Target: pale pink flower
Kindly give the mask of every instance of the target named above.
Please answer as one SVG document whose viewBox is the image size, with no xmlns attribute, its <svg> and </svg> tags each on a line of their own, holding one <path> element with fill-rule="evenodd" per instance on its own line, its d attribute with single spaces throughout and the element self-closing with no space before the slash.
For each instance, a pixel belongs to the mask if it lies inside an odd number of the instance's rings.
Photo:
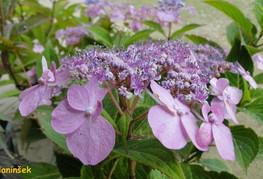
<svg viewBox="0 0 263 179">
<path fill-rule="evenodd" d="M 194 145 L 200 150 L 205 151 L 209 148 L 199 146 L 196 141 L 196 137 L 198 130 L 197 124 L 196 123 L 197 121 L 194 115 L 191 113 L 189 108 L 177 99 L 172 97 L 170 93 L 165 89 L 160 86 L 155 82 L 151 80 L 151 88 L 155 96 L 161 101 L 162 105 L 156 105 L 152 107 L 149 111 L 148 115 L 148 119 L 150 126 L 152 129 L 153 133 L 158 140 L 166 147 L 170 149 L 180 149 L 184 147 L 187 143 L 188 136 Z"/>
<path fill-rule="evenodd" d="M 228 127 L 227 127 L 223 124 L 224 116 L 224 110 L 220 104 L 214 103 L 210 106 L 208 103 L 204 103 L 202 109 L 203 118 L 203 122 L 201 125 L 197 135 L 197 143 L 202 147 L 206 147 L 211 144 L 214 139 L 215 143 L 215 144 L 220 155 L 224 160 L 235 160 L 235 155 L 233 141 L 231 133 Z"/>
<path fill-rule="evenodd" d="M 257 84 L 253 78 L 249 73 L 250 72 L 245 71 L 245 70 L 240 64 L 236 64 L 238 65 L 237 68 L 237 69 L 242 77 L 249 83 L 251 87 L 255 89 L 257 88 Z"/>
<path fill-rule="evenodd" d="M 242 97 L 243 92 L 239 89 L 238 88 L 229 86 L 229 82 L 227 79 L 223 78 L 218 79 L 214 78 L 213 77 L 210 81 L 210 83 L 213 89 L 213 94 L 217 96 L 217 97 L 212 100 L 212 103 L 219 103 L 225 110 L 225 118 L 230 119 L 232 119 L 235 123 L 239 123 L 238 122 L 235 115 L 236 111 L 236 106 L 240 101 Z"/>
<path fill-rule="evenodd" d="M 98 87 L 97 79 L 92 79 L 84 86 L 80 86 L 76 84 L 72 85 L 69 89 L 67 95 L 67 99 L 63 100 L 55 109 L 52 114 L 52 126 L 55 131 L 62 134 L 66 134 L 66 139 L 67 145 L 69 149 L 74 156 L 78 158 L 86 165 L 96 165 L 107 157 L 113 148 L 115 143 L 115 132 L 112 126 L 107 120 L 100 116 L 102 109 L 102 101 L 107 91 L 104 89 Z"/>
<path fill-rule="evenodd" d="M 263 58 L 261 54 L 256 54 L 251 58 L 257 63 L 257 67 L 261 70 L 263 70 Z"/>
<path fill-rule="evenodd" d="M 40 44 L 38 43 L 34 43 L 33 51 L 36 53 L 37 53 L 41 54 L 44 50 L 44 47 Z"/>
</svg>

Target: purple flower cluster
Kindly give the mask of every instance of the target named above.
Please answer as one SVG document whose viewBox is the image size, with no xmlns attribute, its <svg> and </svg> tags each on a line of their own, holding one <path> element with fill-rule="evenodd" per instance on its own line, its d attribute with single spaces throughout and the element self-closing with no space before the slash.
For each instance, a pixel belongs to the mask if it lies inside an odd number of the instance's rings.
<svg viewBox="0 0 263 179">
<path fill-rule="evenodd" d="M 74 45 L 79 44 L 84 36 L 88 35 L 88 31 L 84 27 L 80 27 L 81 26 L 77 27 L 68 27 L 64 30 L 62 29 L 57 31 L 56 33 L 56 37 L 57 39 L 61 38 L 65 40 L 66 45 Z"/>
<path fill-rule="evenodd" d="M 160 80 L 163 87 L 169 90 L 174 97 L 178 97 L 182 102 L 189 103 L 196 101 L 203 101 L 207 99 L 209 95 L 207 85 L 212 77 L 216 77 L 226 71 L 230 70 L 231 64 L 225 61 L 223 52 L 211 46 L 205 45 L 189 45 L 180 41 L 174 41 L 172 42 L 158 42 L 154 43 L 150 42 L 144 44 L 130 45 L 127 50 L 120 50 L 114 49 L 110 50 L 97 48 L 85 51 L 72 57 L 73 58 L 67 57 L 61 60 L 62 64 L 63 65 L 70 69 L 70 75 L 73 79 L 80 80 L 86 80 L 95 77 L 101 82 L 106 81 L 118 89 L 121 94 L 129 98 L 131 92 L 139 96 L 147 87 L 151 80 Z M 161 79 L 161 75 L 166 76 Z"/>
<path fill-rule="evenodd" d="M 152 20 L 165 26 L 170 22 L 173 23 L 178 23 L 180 18 L 179 11 L 185 4 L 181 0 L 177 1 L 173 0 L 167 0 L 165 1 L 159 1 L 159 5 L 157 6 L 148 7 L 144 6 L 140 8 L 134 7 L 136 6 L 119 3 L 115 3 L 104 1 L 106 2 L 99 2 L 95 4 L 91 4 L 85 11 L 85 15 L 92 18 L 100 16 L 108 16 L 111 22 L 117 22 L 121 21 L 126 23 L 124 24 L 129 24 L 129 26 L 133 31 L 137 31 L 143 27 L 142 21 Z M 190 8 L 185 8 L 188 9 Z"/>
</svg>

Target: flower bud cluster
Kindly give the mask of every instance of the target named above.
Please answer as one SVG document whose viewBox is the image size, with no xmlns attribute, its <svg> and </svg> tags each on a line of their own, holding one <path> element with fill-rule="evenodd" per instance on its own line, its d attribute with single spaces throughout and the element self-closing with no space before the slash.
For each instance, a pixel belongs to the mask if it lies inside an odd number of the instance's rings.
<svg viewBox="0 0 263 179">
<path fill-rule="evenodd" d="M 164 88 L 169 90 L 173 96 L 186 103 L 190 103 L 194 101 L 198 101 L 203 102 L 208 98 L 209 92 L 207 85 L 212 78 L 230 70 L 231 64 L 225 61 L 225 56 L 223 52 L 209 45 L 189 45 L 180 41 L 170 41 L 168 42 L 148 42 L 144 44 L 135 44 L 128 47 L 127 50 L 119 49 L 103 49 L 99 47 L 76 54 L 72 57 L 66 57 L 61 60 L 62 65 L 66 66 L 70 71 L 70 75 L 73 79 L 80 80 L 86 80 L 95 77 L 101 82 L 105 82 L 117 88 L 120 95 L 130 98 L 131 94 L 140 95 L 147 87 L 151 80 L 159 80 Z"/>
<path fill-rule="evenodd" d="M 81 42 L 82 38 L 87 35 L 88 35 L 88 30 L 83 27 L 77 26 L 79 27 L 68 27 L 64 30 L 62 29 L 57 31 L 56 33 L 56 37 L 57 39 L 61 38 L 65 40 L 66 45 L 75 45 Z"/>
</svg>

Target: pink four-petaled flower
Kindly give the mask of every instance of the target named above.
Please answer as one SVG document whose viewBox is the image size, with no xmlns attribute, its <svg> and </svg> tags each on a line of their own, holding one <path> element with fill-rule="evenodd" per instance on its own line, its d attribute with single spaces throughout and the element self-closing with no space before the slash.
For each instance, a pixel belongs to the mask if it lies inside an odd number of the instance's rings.
<svg viewBox="0 0 263 179">
<path fill-rule="evenodd" d="M 106 94 L 106 90 L 98 87 L 98 83 L 95 79 L 91 79 L 85 86 L 80 86 L 74 83 L 69 89 L 67 95 L 67 99 L 63 100 L 55 109 L 52 114 L 52 126 L 55 131 L 62 134 L 66 134 L 66 139 L 67 145 L 69 149 L 74 156 L 78 158 L 86 165 L 95 165 L 105 159 L 109 154 L 113 148 L 115 143 L 115 132 L 112 126 L 107 120 L 100 116 L 102 109 L 102 100 Z"/>
<path fill-rule="evenodd" d="M 184 147 L 187 143 L 188 135 L 192 142 L 199 150 L 206 151 L 208 150 L 207 146 L 203 147 L 199 146 L 196 141 L 196 137 L 198 130 L 198 128 L 196 124 L 196 120 L 195 116 L 191 113 L 189 107 L 183 104 L 177 99 L 172 97 L 168 90 L 164 89 L 155 82 L 151 80 L 151 88 L 155 96 L 161 101 L 162 105 L 156 105 L 152 107 L 149 111 L 148 115 L 148 119 L 150 126 L 152 129 L 153 133 L 158 140 L 166 147 L 170 149 L 180 149 Z"/>
<path fill-rule="evenodd" d="M 221 105 L 217 103 L 213 103 L 211 106 L 207 103 L 204 103 L 202 109 L 203 116 L 204 118 L 197 135 L 197 143 L 202 147 L 206 147 L 211 144 L 214 139 L 215 143 L 215 144 L 220 155 L 224 160 L 235 160 L 235 158 L 234 147 L 231 133 L 228 127 L 227 127 L 223 124 L 224 116 L 224 110 Z"/>
</svg>

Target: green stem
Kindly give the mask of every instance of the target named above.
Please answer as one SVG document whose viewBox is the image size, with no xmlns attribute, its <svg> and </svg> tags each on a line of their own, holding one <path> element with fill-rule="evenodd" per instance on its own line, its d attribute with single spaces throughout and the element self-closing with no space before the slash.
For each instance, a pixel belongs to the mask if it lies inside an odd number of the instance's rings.
<svg viewBox="0 0 263 179">
<path fill-rule="evenodd" d="M 136 179 L 135 173 L 136 165 L 136 161 L 129 159 L 129 173 L 130 171 L 129 179 Z"/>
<path fill-rule="evenodd" d="M 47 33 L 47 38 L 45 39 L 48 39 L 51 33 L 53 24 L 54 23 L 55 9 L 57 0 L 53 0 L 52 8 L 51 17 L 51 21 L 49 25 L 49 27 Z"/>
<path fill-rule="evenodd" d="M 110 172 L 106 178 L 106 179 L 110 179 L 119 161 L 119 158 L 117 158 L 114 163 L 110 171 Z"/>
<path fill-rule="evenodd" d="M 172 23 L 170 22 L 168 26 L 168 35 L 167 39 L 168 41 L 171 40 L 171 35 L 172 27 Z"/>
</svg>

